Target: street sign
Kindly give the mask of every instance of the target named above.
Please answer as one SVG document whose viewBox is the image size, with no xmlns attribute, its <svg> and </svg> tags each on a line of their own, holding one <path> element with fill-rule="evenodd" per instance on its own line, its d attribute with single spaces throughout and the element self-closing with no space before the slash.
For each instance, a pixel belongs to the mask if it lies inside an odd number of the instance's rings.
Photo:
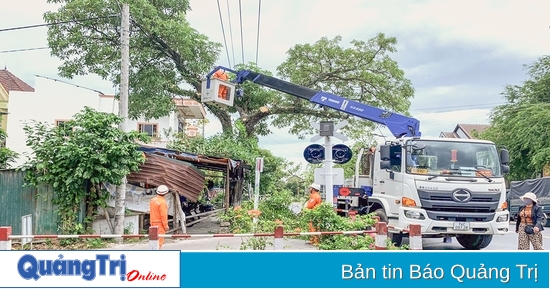
<svg viewBox="0 0 550 289">
<path fill-rule="evenodd" d="M 344 185 L 344 169 L 342 168 L 332 168 L 333 181 L 333 185 Z M 326 176 L 325 169 L 323 168 L 316 168 L 314 171 L 314 182 L 321 185 L 326 185 L 325 178 L 326 180 Z"/>
<path fill-rule="evenodd" d="M 316 144 L 312 144 L 305 148 L 305 149 L 303 153 L 304 158 L 308 163 L 315 164 L 319 164 L 323 162 L 325 156 L 324 153 L 324 148 L 322 145 Z"/>
<path fill-rule="evenodd" d="M 350 161 L 352 157 L 352 150 L 347 146 L 343 144 L 338 144 L 333 146 L 332 151 L 332 156 L 334 163 L 339 164 L 344 164 Z"/>
</svg>

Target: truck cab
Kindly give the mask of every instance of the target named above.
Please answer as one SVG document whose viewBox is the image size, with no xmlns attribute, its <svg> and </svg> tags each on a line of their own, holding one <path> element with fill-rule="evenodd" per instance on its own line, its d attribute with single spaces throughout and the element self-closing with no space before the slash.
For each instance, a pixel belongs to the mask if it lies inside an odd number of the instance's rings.
<svg viewBox="0 0 550 289">
<path fill-rule="evenodd" d="M 468 249 L 480 249 L 489 245 L 493 235 L 507 234 L 509 226 L 509 214 L 506 201 L 506 188 L 503 175 L 508 171 L 507 163 L 508 159 L 507 151 L 498 152 L 494 143 L 482 140 L 427 138 L 404 138 L 397 141 L 388 142 L 379 146 L 370 163 L 370 174 L 357 176 L 360 186 L 370 184 L 372 188 L 372 195 L 369 199 L 369 212 L 375 212 L 382 220 L 387 221 L 398 235 L 411 224 L 421 224 L 423 237 L 456 237 L 459 243 Z"/>
</svg>

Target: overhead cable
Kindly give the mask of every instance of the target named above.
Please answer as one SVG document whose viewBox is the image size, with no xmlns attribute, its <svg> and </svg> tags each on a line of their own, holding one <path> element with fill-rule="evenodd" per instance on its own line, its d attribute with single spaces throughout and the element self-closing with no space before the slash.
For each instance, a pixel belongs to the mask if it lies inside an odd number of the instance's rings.
<svg viewBox="0 0 550 289">
<path fill-rule="evenodd" d="M 15 27 L 6 28 L 0 29 L 0 32 L 4 32 L 9 31 L 18 30 L 48 26 L 71 23 L 76 22 L 81 22 L 85 21 L 101 19 L 114 17 L 118 17 L 118 15 L 112 15 L 108 16 L 102 16 L 83 19 L 78 19 L 66 21 L 62 21 L 50 23 L 32 25 Z"/>
<path fill-rule="evenodd" d="M 257 66 L 258 60 L 259 48 L 259 44 L 260 28 L 260 24 L 261 6 L 261 0 L 259 0 L 258 13 L 257 38 L 257 42 L 256 55 L 255 62 Z"/>
<path fill-rule="evenodd" d="M 244 44 L 243 33 L 242 16 L 242 9 L 241 0 L 239 0 L 239 5 L 240 23 L 240 27 L 241 41 L 242 57 L 242 61 L 243 65 L 245 63 L 244 52 Z"/>
<path fill-rule="evenodd" d="M 227 7 L 228 15 L 229 29 L 230 33 L 231 47 L 233 59 L 233 63 L 234 65 L 236 64 L 235 57 L 235 52 L 233 39 L 232 28 L 232 23 L 231 19 L 230 14 L 229 0 L 227 0 Z"/>
<path fill-rule="evenodd" d="M 224 27 L 222 15 L 220 4 L 219 0 L 217 0 L 218 9 L 222 32 L 223 37 L 224 41 L 224 44 L 227 56 L 229 67 L 231 67 L 231 60 L 229 55 L 229 51 L 227 45 L 226 37 Z"/>
</svg>

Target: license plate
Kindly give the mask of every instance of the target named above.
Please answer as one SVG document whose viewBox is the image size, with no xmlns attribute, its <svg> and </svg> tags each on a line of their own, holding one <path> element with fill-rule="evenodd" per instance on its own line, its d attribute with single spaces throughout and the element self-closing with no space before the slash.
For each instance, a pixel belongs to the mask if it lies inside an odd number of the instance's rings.
<svg viewBox="0 0 550 289">
<path fill-rule="evenodd" d="M 469 222 L 454 222 L 453 227 L 454 230 L 461 231 L 465 231 L 470 229 L 470 225 Z"/>
</svg>

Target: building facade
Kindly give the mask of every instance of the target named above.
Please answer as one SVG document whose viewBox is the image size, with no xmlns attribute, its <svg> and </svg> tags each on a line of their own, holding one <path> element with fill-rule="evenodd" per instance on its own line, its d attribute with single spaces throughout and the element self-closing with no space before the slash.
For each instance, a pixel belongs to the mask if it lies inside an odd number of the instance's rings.
<svg viewBox="0 0 550 289">
<path fill-rule="evenodd" d="M 7 107 L 9 118 L 6 128 L 8 135 L 6 146 L 20 155 L 12 167 L 16 168 L 23 165 L 32 152 L 30 148 L 26 146 L 26 135 L 23 129 L 25 124 L 33 121 L 46 122 L 52 125 L 62 125 L 87 106 L 98 111 L 118 114 L 118 101 L 114 96 L 101 94 L 96 91 L 49 79 L 37 77 L 35 83 L 36 90 L 28 91 L 11 91 Z M 129 119 L 127 123 L 128 130 L 134 130 L 147 133 L 152 137 L 153 141 L 152 145 L 163 147 L 173 138 L 175 133 L 186 133 L 187 123 L 193 119 L 205 119 L 206 113 L 202 104 L 190 99 L 177 99 L 176 103 L 177 109 L 168 116 L 151 120 L 140 119 L 136 120 Z"/>
</svg>

